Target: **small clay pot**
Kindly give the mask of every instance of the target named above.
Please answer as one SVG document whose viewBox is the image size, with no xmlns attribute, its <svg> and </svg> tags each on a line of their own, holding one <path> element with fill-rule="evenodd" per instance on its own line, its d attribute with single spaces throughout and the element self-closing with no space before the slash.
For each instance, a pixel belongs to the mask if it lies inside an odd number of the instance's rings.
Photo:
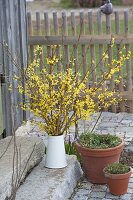
<svg viewBox="0 0 133 200">
<path fill-rule="evenodd" d="M 100 184 L 105 184 L 107 181 L 104 175 L 103 171 L 104 167 L 108 165 L 109 164 L 116 162 L 119 162 L 120 155 L 123 150 L 124 146 L 124 142 L 123 140 L 121 144 L 117 146 L 112 148 L 102 149 L 93 149 L 84 147 L 77 143 L 76 144 L 76 148 L 79 153 L 81 156 L 81 161 L 83 166 L 83 170 L 85 174 L 85 175 L 90 182 Z"/>
<path fill-rule="evenodd" d="M 109 188 L 111 194 L 116 195 L 122 195 L 126 193 L 127 193 L 128 186 L 129 180 L 130 177 L 132 172 L 131 173 L 131 169 L 130 167 L 130 171 L 124 174 L 111 174 L 107 172 L 104 170 L 103 169 L 107 182 L 107 184 Z"/>
</svg>

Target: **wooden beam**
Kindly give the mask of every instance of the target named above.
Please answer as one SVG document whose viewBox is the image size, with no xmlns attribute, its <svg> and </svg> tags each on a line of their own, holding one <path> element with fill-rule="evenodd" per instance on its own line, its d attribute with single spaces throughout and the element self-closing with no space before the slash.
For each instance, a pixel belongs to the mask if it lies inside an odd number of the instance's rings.
<svg viewBox="0 0 133 200">
<path fill-rule="evenodd" d="M 66 45 L 83 44 L 81 45 L 98 44 L 110 44 L 112 36 L 113 35 L 109 34 L 107 35 L 86 35 L 80 36 L 80 38 L 79 40 L 79 36 L 61 36 L 63 35 L 55 36 L 57 35 L 51 36 L 30 36 L 28 37 L 28 41 L 29 45 L 62 45 L 60 44 Z M 114 35 L 113 36 L 115 39 L 115 43 L 118 44 L 129 44 L 133 43 L 133 34 L 122 34 L 124 35 L 118 34 L 120 35 Z"/>
<path fill-rule="evenodd" d="M 125 91 L 124 91 L 120 93 L 120 96 L 125 100 L 129 100 L 133 101 L 133 92 Z"/>
</svg>

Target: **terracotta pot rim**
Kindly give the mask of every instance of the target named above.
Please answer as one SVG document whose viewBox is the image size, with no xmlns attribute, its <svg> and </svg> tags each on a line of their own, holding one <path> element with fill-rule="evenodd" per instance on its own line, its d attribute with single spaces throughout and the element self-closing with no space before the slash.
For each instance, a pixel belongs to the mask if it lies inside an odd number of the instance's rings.
<svg viewBox="0 0 133 200">
<path fill-rule="evenodd" d="M 127 173 L 121 174 L 112 174 L 108 172 L 105 171 L 105 167 L 103 170 L 104 173 L 106 178 L 113 179 L 122 179 L 129 178 L 131 176 L 132 172 L 132 168 L 130 167 L 128 168 L 130 169 Z"/>
<path fill-rule="evenodd" d="M 95 149 L 89 148 L 83 146 L 77 142 L 76 143 L 77 146 L 83 148 L 83 150 L 86 150 L 92 152 L 104 152 L 113 150 L 121 148 L 121 146 L 125 145 L 124 144 L 124 140 L 121 138 L 120 138 L 122 141 L 119 145 L 114 147 L 102 149 L 97 149 L 99 148 Z"/>
</svg>

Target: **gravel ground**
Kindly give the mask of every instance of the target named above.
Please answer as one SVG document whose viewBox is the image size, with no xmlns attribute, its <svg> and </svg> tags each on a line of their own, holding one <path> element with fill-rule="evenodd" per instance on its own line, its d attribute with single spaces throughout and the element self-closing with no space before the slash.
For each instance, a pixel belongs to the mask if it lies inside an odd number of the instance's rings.
<svg viewBox="0 0 133 200">
<path fill-rule="evenodd" d="M 133 138 L 131 141 L 121 155 L 120 160 L 121 162 L 130 166 L 133 168 Z"/>
<path fill-rule="evenodd" d="M 122 151 L 124 152 L 122 154 L 120 160 L 123 164 L 126 164 L 132 167 L 133 169 L 133 152 Z"/>
</svg>

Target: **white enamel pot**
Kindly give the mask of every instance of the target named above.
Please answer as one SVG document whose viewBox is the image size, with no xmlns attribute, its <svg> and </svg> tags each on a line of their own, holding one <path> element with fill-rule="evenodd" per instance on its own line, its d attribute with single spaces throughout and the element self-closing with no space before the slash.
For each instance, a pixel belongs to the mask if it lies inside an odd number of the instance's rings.
<svg viewBox="0 0 133 200">
<path fill-rule="evenodd" d="M 59 135 L 61 136 L 48 136 L 47 150 L 46 153 L 45 167 L 50 168 L 63 168 L 67 166 L 65 150 L 64 139 L 64 135 Z"/>
</svg>

